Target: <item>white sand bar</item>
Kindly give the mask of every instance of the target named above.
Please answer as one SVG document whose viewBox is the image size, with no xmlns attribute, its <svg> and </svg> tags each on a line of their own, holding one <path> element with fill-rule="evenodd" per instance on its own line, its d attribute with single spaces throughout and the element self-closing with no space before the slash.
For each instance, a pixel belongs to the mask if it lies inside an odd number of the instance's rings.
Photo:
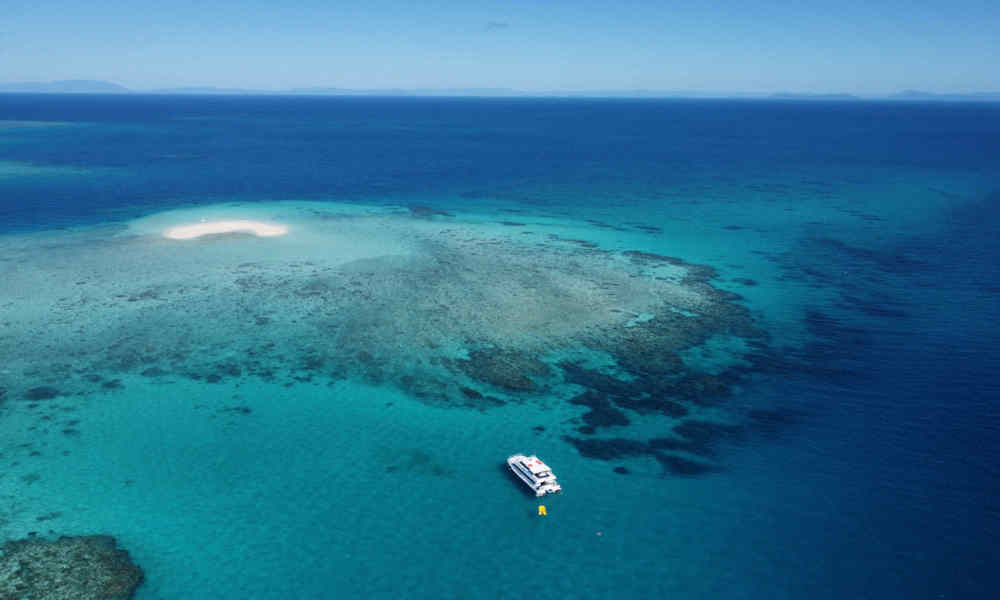
<svg viewBox="0 0 1000 600">
<path fill-rule="evenodd" d="M 165 236 L 172 239 L 180 240 L 193 239 L 207 235 L 231 233 L 249 233 L 262 237 L 269 237 L 283 235 L 289 231 L 285 225 L 246 220 L 223 220 L 171 227 L 164 232 Z"/>
</svg>

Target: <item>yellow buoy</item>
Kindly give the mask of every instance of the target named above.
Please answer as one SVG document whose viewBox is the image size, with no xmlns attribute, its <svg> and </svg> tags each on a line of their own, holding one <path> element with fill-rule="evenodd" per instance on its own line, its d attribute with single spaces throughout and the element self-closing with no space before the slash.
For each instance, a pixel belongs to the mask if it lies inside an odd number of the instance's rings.
<svg viewBox="0 0 1000 600">
<path fill-rule="evenodd" d="M 538 508 L 538 514 L 539 516 L 543 516 L 547 515 L 547 513 L 545 505 L 539 505 Z"/>
</svg>

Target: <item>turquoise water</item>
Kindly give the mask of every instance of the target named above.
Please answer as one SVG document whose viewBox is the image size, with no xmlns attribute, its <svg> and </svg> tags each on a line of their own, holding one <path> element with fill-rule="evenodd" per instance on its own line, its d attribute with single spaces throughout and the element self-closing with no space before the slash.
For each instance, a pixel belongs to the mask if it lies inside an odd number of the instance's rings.
<svg viewBox="0 0 1000 600">
<path fill-rule="evenodd" d="M 136 598 L 311 598 L 338 595 L 480 598 L 542 593 L 578 598 L 990 597 L 996 583 L 990 549 L 997 531 L 997 368 L 996 175 L 1000 169 L 1000 113 L 995 106 L 675 102 L 5 96 L 0 99 L 0 333 L 0 537 L 113 534 L 147 573 Z M 544 500 L 549 516 L 501 468 L 506 455 L 535 451 L 555 469 L 565 493 Z M 178 242 L 162 236 L 170 226 L 237 217 L 286 224 L 289 233 L 272 239 L 238 234 Z"/>
</svg>

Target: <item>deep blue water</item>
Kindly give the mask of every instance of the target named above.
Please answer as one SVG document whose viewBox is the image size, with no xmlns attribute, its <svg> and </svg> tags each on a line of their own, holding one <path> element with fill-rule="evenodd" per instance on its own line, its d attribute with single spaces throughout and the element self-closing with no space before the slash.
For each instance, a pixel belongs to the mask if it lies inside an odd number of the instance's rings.
<svg viewBox="0 0 1000 600">
<path fill-rule="evenodd" d="M 682 588 L 690 597 L 994 597 L 999 584 L 995 541 L 1000 533 L 1000 352 L 1000 241 L 1000 105 L 725 101 L 106 96 L 0 95 L 0 235 L 120 221 L 171 208 L 235 201 L 315 200 L 380 205 L 428 205 L 447 211 L 558 217 L 600 227 L 639 223 L 668 232 L 654 243 L 687 260 L 718 268 L 721 287 L 738 292 L 771 335 L 775 351 L 736 403 L 768 397 L 785 416 L 763 427 L 764 434 L 730 448 L 725 471 L 684 480 L 685 502 L 704 503 L 707 528 L 716 512 L 746 514 L 730 539 L 746 559 L 719 558 L 719 583 Z M 705 492 L 715 479 L 748 491 L 738 501 Z M 565 559 L 566 576 L 587 582 L 586 560 Z M 4 121 L 61 122 L 65 126 L 4 128 Z M 673 555 L 660 566 L 665 578 L 683 567 Z M 589 597 L 626 596 L 598 586 Z M 478 587 L 473 597 L 494 597 L 501 592 Z M 758 285 L 736 286 L 733 277 L 753 278 Z M 411 594 L 388 586 L 373 595 Z M 515 557 L 483 555 L 483 564 Z M 655 557 L 656 544 L 637 551 Z M 374 565 L 371 576 L 392 579 Z"/>
<path fill-rule="evenodd" d="M 4 211 L 5 225 L 21 226 L 68 218 L 93 219 L 93 211 L 189 201 L 200 196 L 224 195 L 245 198 L 387 198 L 446 192 L 469 196 L 483 195 L 543 204 L 589 202 L 575 194 L 571 199 L 535 197 L 536 188 L 588 186 L 611 195 L 616 188 L 643 189 L 653 195 L 667 188 L 697 185 L 745 185 L 789 171 L 832 183 L 894 177 L 892 171 L 951 171 L 988 177 L 995 173 L 1000 144 L 995 104 L 938 104 L 798 103 L 730 101 L 382 99 L 187 97 L 49 96 L 9 95 L 2 98 L 2 118 L 11 120 L 68 121 L 86 125 L 58 133 L 40 131 L 5 140 L 3 157 L 44 165 L 137 170 L 88 183 L 86 203 L 79 200 L 80 182 L 4 181 L 4 191 L 24 199 Z"/>
</svg>

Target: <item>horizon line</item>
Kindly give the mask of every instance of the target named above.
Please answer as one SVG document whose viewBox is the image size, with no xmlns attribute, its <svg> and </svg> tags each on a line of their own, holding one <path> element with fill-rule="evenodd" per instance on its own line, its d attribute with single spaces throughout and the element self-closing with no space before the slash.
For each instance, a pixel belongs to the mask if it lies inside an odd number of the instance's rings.
<svg viewBox="0 0 1000 600">
<path fill-rule="evenodd" d="M 262 96 L 266 95 L 327 96 L 458 97 L 550 97 L 633 98 L 730 99 L 843 100 L 965 100 L 1000 101 L 1000 91 L 940 92 L 912 89 L 881 93 L 772 91 L 768 92 L 683 90 L 666 90 L 643 88 L 617 89 L 543 90 L 539 91 L 500 87 L 380 88 L 353 88 L 330 86 L 314 86 L 267 89 L 205 85 L 201 86 L 176 86 L 136 89 L 106 81 L 77 79 L 42 82 L 0 82 L 0 93 L 123 95 L 233 95 Z"/>
</svg>

